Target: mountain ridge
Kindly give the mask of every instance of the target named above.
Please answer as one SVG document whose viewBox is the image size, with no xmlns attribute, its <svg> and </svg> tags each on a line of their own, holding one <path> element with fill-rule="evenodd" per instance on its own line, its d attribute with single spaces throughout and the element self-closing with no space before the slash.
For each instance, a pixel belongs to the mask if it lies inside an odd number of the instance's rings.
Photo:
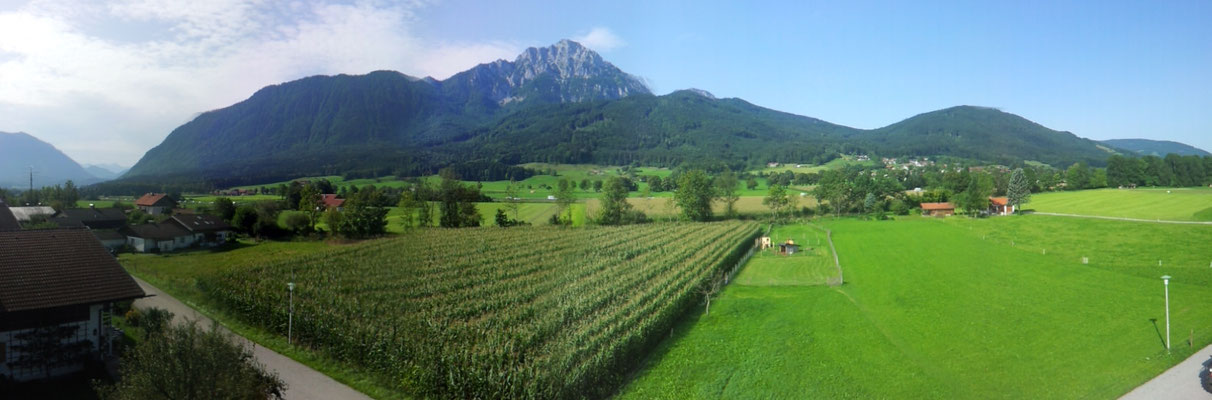
<svg viewBox="0 0 1212 400">
<path fill-rule="evenodd" d="M 676 165 L 715 158 L 738 167 L 759 165 L 769 161 L 824 162 L 842 153 L 875 153 L 887 156 L 951 156 L 1007 164 L 1031 160 L 1062 167 L 1078 161 L 1101 166 L 1112 152 L 1097 142 L 1047 128 L 1020 116 L 987 107 L 960 106 L 922 113 L 879 129 L 857 129 L 813 118 L 760 107 L 738 98 L 718 98 L 703 90 L 687 89 L 656 97 L 638 78 L 624 72 L 574 41 L 564 40 L 552 46 L 528 49 L 512 61 L 502 60 L 481 64 L 443 80 L 413 77 L 394 71 L 376 71 L 363 75 L 314 76 L 264 87 L 242 102 L 204 113 L 178 128 L 134 165 L 122 179 L 144 181 L 187 180 L 205 185 L 232 185 L 311 175 L 343 174 L 365 176 L 433 174 L 440 167 L 472 161 L 505 164 L 533 162 Z"/>
<path fill-rule="evenodd" d="M 49 143 L 25 132 L 0 132 L 0 188 L 27 188 L 29 184 L 30 167 L 33 168 L 33 183 L 36 188 L 61 184 L 70 179 L 77 185 L 85 185 L 101 181 L 102 180 L 90 174 L 75 161 Z"/>
<path fill-rule="evenodd" d="M 1164 140 L 1157 140 L 1138 138 L 1131 138 L 1127 139 L 1115 139 L 1103 140 L 1100 142 L 1109 146 L 1119 148 L 1140 155 L 1144 155 L 1165 156 L 1166 154 L 1173 153 L 1180 155 L 1187 155 L 1208 156 L 1212 154 L 1205 150 L 1180 142 Z"/>
</svg>

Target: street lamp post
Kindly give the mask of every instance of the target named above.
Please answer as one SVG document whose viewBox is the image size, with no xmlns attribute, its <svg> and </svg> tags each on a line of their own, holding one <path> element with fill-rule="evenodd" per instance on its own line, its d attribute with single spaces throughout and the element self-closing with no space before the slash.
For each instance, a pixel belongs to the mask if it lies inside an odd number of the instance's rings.
<svg viewBox="0 0 1212 400">
<path fill-rule="evenodd" d="M 1170 348 L 1170 317 L 1168 295 L 1168 283 L 1171 277 L 1167 275 L 1161 277 L 1164 283 L 1165 291 L 1166 322 L 1167 333 L 1166 334 L 1166 347 L 1168 351 Z"/>
<path fill-rule="evenodd" d="M 289 282 L 285 285 L 291 292 L 291 306 L 290 313 L 287 314 L 286 319 L 286 343 L 291 343 L 291 333 L 293 333 L 293 328 L 295 328 L 295 282 Z M 1170 327 L 1166 326 L 1166 332 L 1170 332 Z"/>
</svg>

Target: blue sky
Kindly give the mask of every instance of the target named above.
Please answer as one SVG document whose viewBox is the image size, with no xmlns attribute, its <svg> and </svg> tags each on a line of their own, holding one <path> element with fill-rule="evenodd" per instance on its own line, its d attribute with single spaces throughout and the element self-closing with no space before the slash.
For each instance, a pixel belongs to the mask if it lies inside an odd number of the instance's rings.
<svg viewBox="0 0 1212 400">
<path fill-rule="evenodd" d="M 643 77 L 658 94 L 691 87 L 705 89 L 720 97 L 738 97 L 762 106 L 860 128 L 877 128 L 923 112 L 964 104 L 997 107 L 1053 128 L 1096 139 L 1139 137 L 1180 141 L 1212 151 L 1212 2 L 1005 2 L 993 4 L 914 2 L 666 2 L 662 1 L 554 2 L 521 1 L 357 2 L 225 0 L 117 0 L 99 5 L 59 0 L 0 3 L 0 131 L 25 131 L 48 141 L 83 163 L 109 162 L 130 165 L 175 128 L 200 112 L 240 102 L 261 87 L 314 74 L 363 73 L 383 68 L 442 78 L 480 63 L 514 56 L 526 47 L 549 45 L 563 38 L 579 39 L 625 71 Z"/>
</svg>

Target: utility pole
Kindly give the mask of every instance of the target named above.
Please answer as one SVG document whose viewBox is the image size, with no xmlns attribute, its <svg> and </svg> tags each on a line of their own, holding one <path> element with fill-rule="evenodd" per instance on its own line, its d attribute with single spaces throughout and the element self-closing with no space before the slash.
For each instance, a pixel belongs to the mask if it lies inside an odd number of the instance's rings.
<svg viewBox="0 0 1212 400">
<path fill-rule="evenodd" d="M 1167 330 L 1166 337 L 1166 348 L 1169 352 L 1170 348 L 1170 317 L 1168 297 L 1168 282 L 1171 277 L 1167 275 L 1162 277 L 1164 284 L 1165 288 L 1166 326 Z"/>
<path fill-rule="evenodd" d="M 295 282 L 291 281 L 290 284 L 286 284 L 286 286 L 291 292 L 291 306 L 290 312 L 286 317 L 286 343 L 294 343 L 291 341 L 293 330 L 295 327 Z"/>
</svg>

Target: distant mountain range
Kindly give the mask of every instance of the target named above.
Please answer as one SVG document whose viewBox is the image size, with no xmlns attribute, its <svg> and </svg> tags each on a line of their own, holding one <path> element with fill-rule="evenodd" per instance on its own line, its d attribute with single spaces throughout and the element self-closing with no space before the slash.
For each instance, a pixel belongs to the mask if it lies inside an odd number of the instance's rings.
<svg viewBox="0 0 1212 400">
<path fill-rule="evenodd" d="M 416 175 L 432 173 L 442 167 L 468 162 L 508 165 L 529 162 L 674 165 L 701 160 L 720 160 L 736 165 L 758 165 L 768 162 L 823 162 L 841 153 L 875 153 L 882 156 L 951 156 L 1010 165 L 1030 159 L 1060 167 L 1079 161 L 1101 166 L 1115 150 L 1102 143 L 1047 128 L 1019 116 L 986 107 L 961 106 L 921 114 L 883 128 L 863 130 L 759 107 L 739 99 L 719 99 L 704 91 L 691 89 L 655 97 L 639 78 L 627 74 L 578 43 L 566 40 L 549 47 L 528 49 L 514 60 L 482 64 L 444 80 L 411 77 L 397 72 L 379 71 L 363 75 L 315 76 L 264 88 L 243 102 L 205 113 L 177 128 L 159 145 L 151 150 L 118 182 L 191 184 L 195 187 L 222 187 L 305 176 L 336 174 L 371 175 Z"/>
<path fill-rule="evenodd" d="M 79 186 L 98 182 L 103 180 L 92 175 L 77 163 L 53 146 L 24 132 L 12 133 L 0 132 L 0 188 L 29 188 L 31 168 L 32 168 L 34 188 L 39 188 L 63 183 L 68 180 Z"/>
<path fill-rule="evenodd" d="M 1177 142 L 1145 139 L 1113 139 L 1101 141 L 1106 145 L 1142 155 L 1164 156 L 1171 153 L 1182 155 L 1187 155 L 1208 156 L 1212 154 L 1204 150 L 1185 144 Z"/>
<path fill-rule="evenodd" d="M 82 164 L 82 168 L 90 174 L 98 178 L 105 180 L 111 180 L 119 177 L 129 170 L 129 168 L 114 164 Z"/>
</svg>

